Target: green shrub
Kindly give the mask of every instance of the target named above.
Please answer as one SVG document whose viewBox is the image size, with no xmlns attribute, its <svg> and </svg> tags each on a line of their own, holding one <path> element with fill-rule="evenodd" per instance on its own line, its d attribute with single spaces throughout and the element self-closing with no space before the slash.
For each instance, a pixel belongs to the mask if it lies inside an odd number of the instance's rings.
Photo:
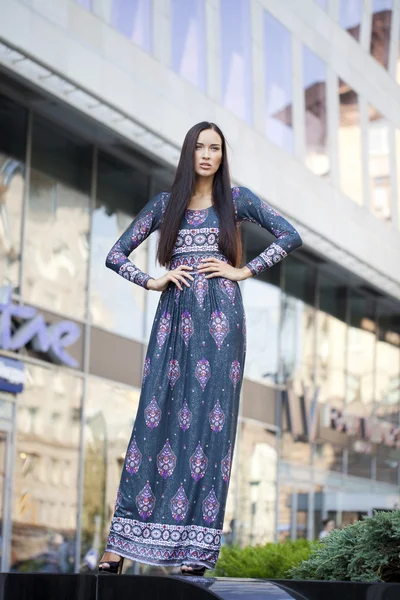
<svg viewBox="0 0 400 600">
<path fill-rule="evenodd" d="M 242 548 L 235 546 L 223 546 L 215 570 L 209 575 L 214 576 L 252 578 L 273 578 L 278 579 L 285 578 L 288 570 L 293 566 L 308 558 L 310 554 L 311 544 L 306 540 L 301 539 L 296 541 L 290 541 L 276 544 L 272 543 L 268 543 L 262 546 L 249 546 Z"/>
<path fill-rule="evenodd" d="M 393 512 L 376 512 L 373 517 L 367 517 L 341 530 L 334 530 L 320 543 L 313 548 L 310 558 L 301 564 L 292 568 L 289 573 L 290 578 L 297 579 L 356 581 L 371 581 L 400 582 L 400 511 Z"/>
</svg>

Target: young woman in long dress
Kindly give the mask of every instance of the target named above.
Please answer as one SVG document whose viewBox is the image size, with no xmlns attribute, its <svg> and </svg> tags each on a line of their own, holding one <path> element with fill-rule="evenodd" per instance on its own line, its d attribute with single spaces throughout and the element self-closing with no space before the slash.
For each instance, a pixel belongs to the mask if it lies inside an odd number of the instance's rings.
<svg viewBox="0 0 400 600">
<path fill-rule="evenodd" d="M 231 188 L 225 139 L 220 129 L 213 123 L 203 122 L 192 127 L 186 135 L 174 182 L 169 193 L 160 193 L 146 205 L 108 253 L 106 265 L 131 282 L 161 294 L 152 329 L 144 366 L 141 395 L 134 427 L 127 451 L 106 550 L 99 567 L 102 572 L 121 573 L 123 557 L 153 565 L 180 566 L 182 574 L 199 575 L 215 566 L 219 552 L 236 433 L 239 401 L 246 349 L 246 324 L 239 282 L 273 266 L 302 243 L 299 234 L 289 222 L 245 187 Z M 277 240 L 240 269 L 241 253 L 239 226 L 240 221 L 251 221 L 270 231 Z M 157 260 L 170 268 L 162 278 L 155 279 L 139 270 L 127 257 L 157 228 L 160 232 Z"/>
</svg>

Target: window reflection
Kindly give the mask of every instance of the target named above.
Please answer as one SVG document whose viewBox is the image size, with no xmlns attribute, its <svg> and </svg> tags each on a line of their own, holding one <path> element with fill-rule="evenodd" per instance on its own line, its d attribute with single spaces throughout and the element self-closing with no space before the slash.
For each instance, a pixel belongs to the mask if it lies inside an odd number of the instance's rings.
<svg viewBox="0 0 400 600">
<path fill-rule="evenodd" d="M 382 445 L 377 446 L 376 471 L 376 480 L 384 482 L 397 486 L 399 482 L 398 477 L 400 462 L 400 450 Z"/>
<path fill-rule="evenodd" d="M 368 150 L 369 156 L 369 168 L 371 199 L 371 209 L 373 214 L 382 219 L 387 220 L 391 220 L 391 194 L 390 171 L 389 123 L 387 119 L 371 106 L 369 106 Z"/>
<path fill-rule="evenodd" d="M 250 9 L 248 0 L 221 0 L 220 7 L 221 65 L 222 87 L 222 95 L 223 105 L 241 118 L 249 122 L 252 122 L 252 94 L 251 43 L 250 20 Z"/>
<path fill-rule="evenodd" d="M 290 32 L 268 12 L 264 10 L 264 54 L 265 76 L 266 110 L 266 134 L 269 139 L 290 153 L 293 153 L 293 134 L 292 111 L 293 98 L 292 81 L 292 49 Z M 281 58 L 276 62 L 276 56 Z"/>
<path fill-rule="evenodd" d="M 305 117 L 306 163 L 309 169 L 314 173 L 318 175 L 325 176 L 329 175 L 330 167 L 327 144 L 326 93 L 326 65 L 322 60 L 307 47 L 303 46 L 303 80 L 305 108 L 306 112 Z"/>
<path fill-rule="evenodd" d="M 61 369 L 26 366 L 27 382 L 24 392 L 20 395 L 17 417 L 16 458 L 14 480 L 13 523 L 11 561 L 11 568 L 16 571 L 59 572 L 73 572 L 77 513 L 77 493 L 81 398 L 82 394 L 82 380 Z"/>
<path fill-rule="evenodd" d="M 246 313 L 247 339 L 246 376 L 252 379 L 260 379 L 266 383 L 276 383 L 278 370 L 278 346 L 280 311 L 280 303 L 281 293 L 279 288 L 265 282 L 249 279 L 243 287 L 243 300 Z"/>
<path fill-rule="evenodd" d="M 349 450 L 348 455 L 348 466 L 347 471 L 349 475 L 359 477 L 370 479 L 372 474 L 372 456 L 368 454 L 358 451 L 356 444 L 353 444 L 353 448 Z M 366 448 L 367 450 L 372 452 L 372 447 L 370 448 L 368 444 L 366 445 L 362 445 L 362 448 Z"/>
<path fill-rule="evenodd" d="M 138 45 L 148 52 L 152 51 L 151 20 L 151 15 L 152 3 L 147 0 L 111 0 L 111 24 L 120 32 L 132 40 Z"/>
<path fill-rule="evenodd" d="M 275 528 L 276 480 L 277 476 L 277 462 L 276 439 L 275 434 L 269 432 L 261 426 L 247 422 L 241 422 L 240 447 L 239 467 L 239 484 L 237 492 L 238 496 L 237 502 L 240 509 L 236 525 L 237 541 L 241 545 L 255 545 L 273 541 Z"/>
<path fill-rule="evenodd" d="M 109 523 L 112 516 L 125 455 L 132 429 L 138 405 L 140 390 L 124 387 L 99 379 L 89 378 L 87 384 L 87 393 L 85 411 L 85 430 L 84 434 L 85 454 L 83 507 L 82 530 L 82 558 L 83 562 L 88 551 L 94 550 L 100 554 L 105 545 L 108 533 Z"/>
<path fill-rule="evenodd" d="M 92 323 L 124 336 L 140 340 L 143 338 L 143 326 L 146 290 L 129 282 L 103 266 L 105 258 L 110 249 L 148 200 L 148 173 L 128 165 L 106 154 L 100 154 L 98 162 L 98 180 L 96 205 L 92 218 L 91 275 L 91 301 L 90 306 Z M 149 240 L 145 240 L 131 255 L 131 260 L 143 271 L 147 272 L 147 252 Z"/>
<path fill-rule="evenodd" d="M 388 67 L 390 44 L 390 39 L 393 4 L 393 0 L 372 0 L 372 25 L 370 51 L 372 55 L 386 70 Z"/>
<path fill-rule="evenodd" d="M 374 394 L 374 365 L 376 326 L 375 315 L 375 304 L 374 299 L 351 290 L 350 299 L 350 324 L 348 336 L 347 379 L 347 412 L 360 416 L 370 416 L 373 410 Z"/>
<path fill-rule="evenodd" d="M 326 471 L 332 471 L 341 473 L 343 468 L 343 450 L 341 447 L 329 442 L 321 441 L 315 445 L 314 468 Z"/>
<path fill-rule="evenodd" d="M 360 36 L 360 31 L 363 8 L 363 0 L 340 0 L 340 7 L 339 20 L 341 27 L 347 31 L 347 32 L 359 42 Z"/>
<path fill-rule="evenodd" d="M 171 33 L 172 55 L 172 68 L 179 74 L 202 90 L 206 90 L 206 42 L 205 19 L 205 3 L 201 0 L 172 0 L 171 5 Z"/>
<path fill-rule="evenodd" d="M 381 301 L 379 308 L 380 314 L 378 322 L 378 333 L 376 353 L 376 390 L 377 414 L 382 420 L 390 422 L 396 425 L 400 423 L 399 417 L 400 403 L 400 314 L 399 307 L 390 303 Z"/>
<path fill-rule="evenodd" d="M 19 291 L 20 254 L 21 238 L 21 222 L 23 205 L 25 169 L 24 162 L 26 126 L 26 111 L 21 107 L 0 95 L 0 285 L 10 285 Z"/>
<path fill-rule="evenodd" d="M 362 160 L 361 151 L 362 143 L 360 119 L 358 95 L 347 83 L 339 78 L 339 123 L 338 140 L 339 162 L 341 188 L 344 193 L 359 204 L 363 205 L 362 168 Z"/>
</svg>

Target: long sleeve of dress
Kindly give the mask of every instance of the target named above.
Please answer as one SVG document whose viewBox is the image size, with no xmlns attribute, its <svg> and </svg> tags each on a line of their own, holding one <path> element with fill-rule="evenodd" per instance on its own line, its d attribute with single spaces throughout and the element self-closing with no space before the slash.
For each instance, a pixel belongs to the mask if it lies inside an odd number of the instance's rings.
<svg viewBox="0 0 400 600">
<path fill-rule="evenodd" d="M 302 245 L 301 237 L 297 231 L 285 218 L 280 215 L 267 204 L 248 189 L 243 187 L 237 187 L 232 189 L 233 197 L 238 221 L 249 221 L 257 224 L 266 229 L 276 237 L 276 241 L 269 245 L 266 249 L 253 259 L 246 265 L 255 276 L 270 267 L 284 258 L 292 251 Z"/>
<path fill-rule="evenodd" d="M 160 193 L 149 202 L 145 206 L 120 237 L 113 246 L 109 252 L 106 259 L 106 266 L 130 281 L 147 289 L 147 283 L 151 276 L 143 272 L 129 260 L 129 256 L 151 233 L 159 228 L 169 194 Z"/>
</svg>

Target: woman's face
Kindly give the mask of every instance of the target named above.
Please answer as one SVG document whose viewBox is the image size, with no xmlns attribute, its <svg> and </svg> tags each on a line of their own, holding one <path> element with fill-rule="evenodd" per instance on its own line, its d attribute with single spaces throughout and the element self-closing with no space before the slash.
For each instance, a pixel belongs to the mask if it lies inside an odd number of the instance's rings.
<svg viewBox="0 0 400 600">
<path fill-rule="evenodd" d="M 222 142 L 221 138 L 217 132 L 211 129 L 206 129 L 199 134 L 195 148 L 194 159 L 194 168 L 197 176 L 206 177 L 214 176 L 218 169 L 222 161 Z"/>
</svg>

